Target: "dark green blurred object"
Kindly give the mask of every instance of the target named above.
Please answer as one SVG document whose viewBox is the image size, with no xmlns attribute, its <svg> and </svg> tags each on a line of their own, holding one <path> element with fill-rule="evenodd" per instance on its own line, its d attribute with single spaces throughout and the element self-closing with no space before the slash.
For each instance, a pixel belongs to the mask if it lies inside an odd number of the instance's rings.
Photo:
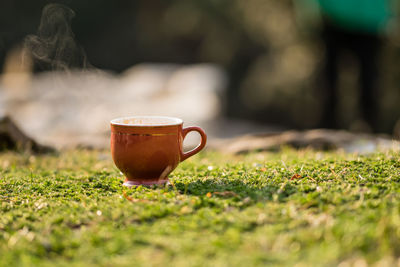
<svg viewBox="0 0 400 267">
<path fill-rule="evenodd" d="M 384 31 L 391 16 L 391 5 L 390 0 L 318 0 L 321 8 L 321 12 L 336 25 L 347 29 L 366 32 L 375 33 Z"/>
</svg>

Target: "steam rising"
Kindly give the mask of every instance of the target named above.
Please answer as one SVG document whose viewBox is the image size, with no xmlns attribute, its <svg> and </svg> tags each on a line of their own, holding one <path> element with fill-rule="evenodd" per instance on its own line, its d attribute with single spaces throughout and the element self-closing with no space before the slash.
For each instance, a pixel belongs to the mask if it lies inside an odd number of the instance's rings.
<svg viewBox="0 0 400 267">
<path fill-rule="evenodd" d="M 52 3 L 47 5 L 43 8 L 40 24 L 36 35 L 30 35 L 25 38 L 25 47 L 30 53 L 34 63 L 35 69 L 40 70 L 67 70 L 71 68 L 83 68 L 88 67 L 88 64 L 84 50 L 79 45 L 76 41 L 71 28 L 71 22 L 76 13 L 73 10 L 61 4 L 56 4 Z"/>
</svg>

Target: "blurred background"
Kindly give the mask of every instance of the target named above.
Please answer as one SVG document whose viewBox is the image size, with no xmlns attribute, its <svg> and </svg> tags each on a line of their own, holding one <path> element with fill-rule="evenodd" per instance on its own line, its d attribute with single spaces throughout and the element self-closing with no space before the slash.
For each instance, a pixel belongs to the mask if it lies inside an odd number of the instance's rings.
<svg viewBox="0 0 400 267">
<path fill-rule="evenodd" d="M 381 4 L 384 23 L 370 31 L 361 27 L 351 27 L 358 22 L 347 22 L 335 25 L 334 16 L 315 0 L 150 0 L 86 1 L 76 0 L 54 1 L 34 0 L 1 0 L 0 17 L 0 109 L 3 114 L 8 114 L 26 131 L 41 142 L 60 146 L 75 143 L 103 144 L 108 131 L 108 121 L 114 117 L 143 114 L 156 114 L 182 117 L 189 123 L 203 126 L 218 137 L 251 132 L 266 132 L 292 128 L 301 129 L 329 127 L 359 131 L 372 131 L 396 136 L 400 130 L 400 104 L 400 38 L 396 15 L 399 9 L 395 1 L 373 0 L 359 1 L 358 6 Z M 362 63 L 352 50 L 343 49 L 338 58 L 337 79 L 333 79 L 337 85 L 334 126 L 324 124 L 326 109 L 332 110 L 331 104 L 327 104 L 327 87 L 332 80 L 326 79 L 327 52 L 326 21 L 337 29 L 352 33 L 377 36 L 380 45 L 376 50 L 376 81 L 374 103 L 375 124 L 371 125 L 363 116 L 363 104 L 360 95 L 363 89 L 359 84 Z"/>
</svg>

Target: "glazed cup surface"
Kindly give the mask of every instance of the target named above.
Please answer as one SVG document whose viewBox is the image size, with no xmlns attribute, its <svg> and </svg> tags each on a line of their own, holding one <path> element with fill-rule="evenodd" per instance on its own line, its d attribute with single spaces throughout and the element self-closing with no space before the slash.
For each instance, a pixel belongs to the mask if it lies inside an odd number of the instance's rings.
<svg viewBox="0 0 400 267">
<path fill-rule="evenodd" d="M 118 168 L 126 177 L 125 185 L 129 186 L 134 185 L 142 185 L 163 184 L 168 182 L 168 176 L 177 166 L 180 162 L 197 153 L 206 145 L 206 135 L 202 129 L 198 127 L 189 127 L 183 130 L 183 121 L 177 118 L 157 116 L 138 116 L 136 117 L 127 117 L 115 119 L 111 121 L 111 151 L 114 162 Z M 188 152 L 183 152 L 183 141 L 185 137 L 191 131 L 197 131 L 201 136 L 201 143 L 194 149 Z"/>
</svg>

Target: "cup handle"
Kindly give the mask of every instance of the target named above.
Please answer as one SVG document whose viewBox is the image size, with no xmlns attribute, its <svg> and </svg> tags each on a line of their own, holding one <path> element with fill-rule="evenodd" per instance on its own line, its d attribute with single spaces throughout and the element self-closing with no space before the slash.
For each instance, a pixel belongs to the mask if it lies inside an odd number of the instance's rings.
<svg viewBox="0 0 400 267">
<path fill-rule="evenodd" d="M 199 145 L 195 148 L 194 149 L 187 152 L 183 152 L 183 149 L 181 152 L 181 162 L 194 155 L 204 148 L 206 144 L 207 138 L 207 136 L 203 130 L 199 127 L 187 127 L 182 130 L 182 134 L 183 138 L 182 142 L 188 133 L 192 131 L 196 131 L 200 134 L 201 138 L 201 141 Z"/>
</svg>

